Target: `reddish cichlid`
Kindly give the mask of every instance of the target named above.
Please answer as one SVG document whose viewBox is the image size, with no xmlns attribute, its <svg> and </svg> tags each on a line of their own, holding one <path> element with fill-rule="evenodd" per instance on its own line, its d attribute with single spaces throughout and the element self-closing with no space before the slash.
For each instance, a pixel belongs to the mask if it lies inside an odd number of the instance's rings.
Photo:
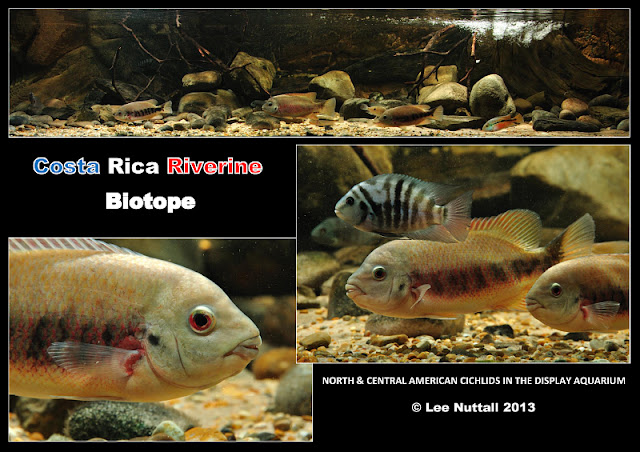
<svg viewBox="0 0 640 452">
<path fill-rule="evenodd" d="M 172 102 L 169 101 L 162 105 L 158 106 L 155 101 L 136 101 L 120 106 L 114 114 L 115 118 L 121 121 L 128 122 L 140 121 L 154 119 L 162 119 L 164 115 L 172 115 Z"/>
<path fill-rule="evenodd" d="M 273 116 L 288 118 L 317 118 L 334 119 L 336 115 L 335 109 L 336 105 L 335 97 L 325 101 L 316 101 L 316 92 L 308 93 L 295 93 L 278 95 L 270 98 L 262 105 L 262 110 Z"/>
<path fill-rule="evenodd" d="M 522 115 L 519 113 L 515 112 L 511 114 L 504 116 L 492 118 L 483 125 L 482 130 L 487 131 L 496 131 L 512 126 L 523 123 L 524 121 Z"/>
<path fill-rule="evenodd" d="M 380 126 L 395 127 L 399 127 L 428 124 L 434 121 L 440 121 L 443 117 L 443 107 L 439 106 L 432 109 L 427 105 L 417 104 L 419 105 L 406 105 L 390 108 L 383 111 L 373 120 L 375 125 Z"/>
<path fill-rule="evenodd" d="M 612 332 L 629 328 L 629 254 L 604 254 L 583 257 L 553 266 L 538 279 L 527 295 L 526 300 L 527 309 L 534 317 L 550 327 L 569 332 Z"/>
<path fill-rule="evenodd" d="M 383 245 L 373 251 L 354 274 L 349 278 L 345 287 L 349 297 L 359 306 L 381 315 L 405 318 L 454 318 L 460 314 L 491 310 L 525 310 L 525 296 L 538 277 L 547 269 L 558 262 L 588 254 L 594 237 L 594 224 L 590 215 L 586 214 L 570 226 L 544 248 L 538 248 L 541 230 L 540 219 L 536 213 L 525 210 L 512 210 L 494 217 L 473 219 L 465 242 L 447 243 L 418 240 L 396 240 Z"/>
<path fill-rule="evenodd" d="M 9 239 L 10 369 L 10 394 L 41 398 L 101 399 L 133 401 L 159 401 L 184 396 L 213 385 L 241 371 L 256 356 L 261 340 L 258 329 L 232 302 L 218 286 L 198 273 L 168 262 L 143 256 L 121 248 L 90 239 Z"/>
</svg>

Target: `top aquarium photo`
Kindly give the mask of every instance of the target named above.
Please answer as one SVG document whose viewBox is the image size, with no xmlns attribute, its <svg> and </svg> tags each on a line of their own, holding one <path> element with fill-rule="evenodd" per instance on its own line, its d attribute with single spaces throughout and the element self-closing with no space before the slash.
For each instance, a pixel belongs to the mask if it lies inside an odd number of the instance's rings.
<svg viewBox="0 0 640 452">
<path fill-rule="evenodd" d="M 9 136 L 99 136 L 327 136 L 360 137 L 412 136 L 453 137 L 629 137 L 630 9 L 476 9 L 237 9 L 9 9 Z"/>
</svg>

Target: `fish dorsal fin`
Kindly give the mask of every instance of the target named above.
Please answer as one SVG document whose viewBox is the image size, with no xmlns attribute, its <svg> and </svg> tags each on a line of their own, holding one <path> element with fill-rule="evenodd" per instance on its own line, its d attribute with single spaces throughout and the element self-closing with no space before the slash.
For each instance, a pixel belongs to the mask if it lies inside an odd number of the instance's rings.
<svg viewBox="0 0 640 452">
<path fill-rule="evenodd" d="M 9 249 L 13 252 L 21 252 L 50 249 L 51 250 L 78 250 L 97 251 L 139 255 L 139 253 L 114 245 L 90 238 L 9 238 Z"/>
<path fill-rule="evenodd" d="M 526 250 L 537 248 L 540 242 L 542 225 L 539 215 L 533 211 L 522 209 L 514 209 L 493 217 L 481 218 L 475 218 L 471 220 L 470 231 L 489 233 L 515 244 Z"/>
</svg>

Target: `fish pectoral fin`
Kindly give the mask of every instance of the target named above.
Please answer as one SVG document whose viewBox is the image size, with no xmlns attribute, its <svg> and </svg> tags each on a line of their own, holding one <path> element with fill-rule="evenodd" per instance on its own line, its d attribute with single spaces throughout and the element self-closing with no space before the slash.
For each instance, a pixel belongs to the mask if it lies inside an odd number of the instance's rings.
<svg viewBox="0 0 640 452">
<path fill-rule="evenodd" d="M 70 372 L 74 373 L 98 375 L 104 377 L 117 379 L 129 377 L 133 372 L 132 365 L 142 357 L 144 352 L 140 350 L 130 350 L 108 346 L 77 342 L 67 341 L 65 342 L 54 342 L 47 349 L 48 354 L 57 365 Z"/>
<path fill-rule="evenodd" d="M 431 287 L 429 284 L 425 284 L 411 289 L 411 290 L 416 300 L 412 307 L 416 305 L 419 302 L 423 300 L 426 293 Z"/>
<path fill-rule="evenodd" d="M 602 302 L 594 303 L 584 307 L 588 311 L 597 318 L 603 320 L 608 320 L 612 317 L 616 315 L 620 307 L 620 303 L 612 301 L 604 301 Z"/>
<path fill-rule="evenodd" d="M 513 311 L 517 311 L 526 312 L 528 311 L 526 307 L 526 299 L 527 298 L 523 297 L 514 303 L 508 306 L 508 310 Z"/>
</svg>

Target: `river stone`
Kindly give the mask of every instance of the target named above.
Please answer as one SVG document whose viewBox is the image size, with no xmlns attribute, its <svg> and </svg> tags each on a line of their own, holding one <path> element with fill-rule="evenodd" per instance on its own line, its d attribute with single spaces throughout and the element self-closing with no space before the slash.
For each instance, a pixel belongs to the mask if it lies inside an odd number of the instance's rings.
<svg viewBox="0 0 640 452">
<path fill-rule="evenodd" d="M 541 118 L 533 121 L 533 129 L 536 131 L 572 131 L 590 133 L 597 132 L 601 129 L 594 124 L 581 121 L 555 118 Z"/>
<path fill-rule="evenodd" d="M 283 375 L 281 379 L 275 394 L 273 411 L 302 416 L 312 414 L 312 366 L 302 365 L 295 365 Z"/>
<path fill-rule="evenodd" d="M 590 106 L 589 109 L 589 115 L 595 118 L 601 122 L 605 127 L 614 126 L 614 127 L 624 119 L 629 118 L 629 114 L 628 110 L 604 106 Z"/>
<path fill-rule="evenodd" d="M 445 113 L 450 114 L 460 107 L 465 107 L 467 104 L 467 88 L 455 82 L 447 82 L 436 85 L 428 86 L 421 89 L 419 94 L 418 101 L 419 104 L 426 104 L 434 107 L 442 104 Z"/>
<path fill-rule="evenodd" d="M 484 77 L 474 84 L 469 95 L 469 105 L 472 113 L 476 116 L 481 116 L 488 119 L 509 114 L 515 111 L 515 105 L 503 80 L 498 74 L 491 74 Z"/>
<path fill-rule="evenodd" d="M 447 320 L 424 318 L 409 319 L 389 317 L 378 314 L 370 315 L 365 325 L 365 329 L 374 334 L 385 336 L 390 336 L 404 334 L 410 337 L 415 337 L 423 335 L 428 335 L 434 338 L 438 338 L 444 335 L 451 336 L 463 330 L 465 323 L 465 315 L 460 315 L 454 320 Z"/>
<path fill-rule="evenodd" d="M 431 73 L 435 66 L 430 65 L 425 67 L 424 74 L 432 73 L 428 78 L 423 81 L 423 85 L 436 85 L 451 82 L 458 83 L 457 72 L 457 66 L 455 65 L 440 66 L 436 72 Z M 418 73 L 418 78 L 420 75 Z"/>
<path fill-rule="evenodd" d="M 524 158 L 511 169 L 511 194 L 512 208 L 526 208 L 537 212 L 541 217 L 545 227 L 566 227 L 586 213 L 590 213 L 596 223 L 596 241 L 619 240 L 629 240 L 629 164 L 630 154 L 628 146 L 559 146 L 533 153 Z"/>
<path fill-rule="evenodd" d="M 323 282 L 339 270 L 340 266 L 339 262 L 329 253 L 321 251 L 306 251 L 298 254 L 296 259 L 297 267 L 297 284 L 307 286 L 318 290 Z"/>
<path fill-rule="evenodd" d="M 348 74 L 343 71 L 334 70 L 313 78 L 309 84 L 309 90 L 317 93 L 317 99 L 325 99 L 336 98 L 337 105 L 341 106 L 343 102 L 354 97 L 355 95 L 355 88 Z"/>
<path fill-rule="evenodd" d="M 588 113 L 588 109 L 589 107 L 587 103 L 579 99 L 575 98 L 567 98 L 562 102 L 561 107 L 562 110 L 569 110 L 577 117 Z"/>
<path fill-rule="evenodd" d="M 98 401 L 84 404 L 74 411 L 69 417 L 67 424 L 68 435 L 75 440 L 88 440 L 92 438 L 103 438 L 107 440 L 119 440 L 151 435 L 158 424 L 164 421 L 172 421 L 184 431 L 197 425 L 195 420 L 176 410 L 158 403 L 138 403 L 128 402 Z"/>
<path fill-rule="evenodd" d="M 609 94 L 605 94 L 595 97 L 589 101 L 588 105 L 589 107 L 596 106 L 606 106 L 615 108 L 619 108 L 620 104 L 619 100 L 615 97 Z"/>
<path fill-rule="evenodd" d="M 182 81 L 183 88 L 188 91 L 212 91 L 217 88 L 222 84 L 222 74 L 217 71 L 203 71 L 205 72 L 190 73 L 183 76 Z"/>
<path fill-rule="evenodd" d="M 269 97 L 267 93 L 271 90 L 276 73 L 275 66 L 270 60 L 263 58 L 250 55 L 244 52 L 238 52 L 230 66 L 232 70 L 228 74 L 231 86 L 240 95 L 250 100 L 259 99 L 265 99 Z"/>
<path fill-rule="evenodd" d="M 308 350 L 316 349 L 322 346 L 326 347 L 330 345 L 331 339 L 330 335 L 327 333 L 322 331 L 320 332 L 316 332 L 302 338 L 299 342 L 301 346 Z"/>
<path fill-rule="evenodd" d="M 328 319 L 335 318 L 339 318 L 345 315 L 359 316 L 369 314 L 370 312 L 356 305 L 346 294 L 345 286 L 348 279 L 352 273 L 351 271 L 344 271 L 335 275 L 330 291 L 329 296 L 327 316 Z"/>
</svg>

